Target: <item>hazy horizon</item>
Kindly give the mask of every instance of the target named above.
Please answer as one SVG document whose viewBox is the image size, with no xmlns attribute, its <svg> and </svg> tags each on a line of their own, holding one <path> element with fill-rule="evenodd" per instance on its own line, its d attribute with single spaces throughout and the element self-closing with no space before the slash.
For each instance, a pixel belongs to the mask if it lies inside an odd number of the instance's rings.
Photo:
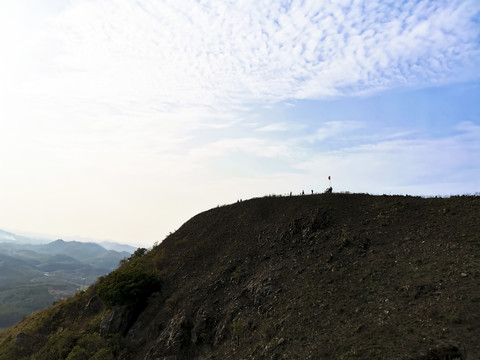
<svg viewBox="0 0 480 360">
<path fill-rule="evenodd" d="M 1 2 L 0 20 L 0 230 L 20 229 L 23 233 L 60 234 L 82 238 L 103 239 L 148 247 L 179 227 L 193 215 L 216 206 L 263 195 L 324 191 L 331 175 L 333 190 L 376 194 L 449 195 L 479 193 L 480 187 L 480 4 L 477 0 L 453 1 L 405 1 L 400 4 L 377 1 L 282 1 L 242 2 L 182 1 L 137 2 L 132 0 L 27 0 L 20 2 Z"/>
</svg>

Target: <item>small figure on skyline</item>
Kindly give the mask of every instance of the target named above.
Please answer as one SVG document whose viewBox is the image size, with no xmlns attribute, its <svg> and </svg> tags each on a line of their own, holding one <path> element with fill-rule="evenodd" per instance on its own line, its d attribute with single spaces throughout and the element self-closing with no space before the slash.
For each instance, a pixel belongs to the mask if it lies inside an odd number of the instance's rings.
<svg viewBox="0 0 480 360">
<path fill-rule="evenodd" d="M 333 189 L 331 185 L 331 176 L 328 176 L 329 183 L 329 187 L 325 190 L 325 193 L 332 193 Z"/>
</svg>

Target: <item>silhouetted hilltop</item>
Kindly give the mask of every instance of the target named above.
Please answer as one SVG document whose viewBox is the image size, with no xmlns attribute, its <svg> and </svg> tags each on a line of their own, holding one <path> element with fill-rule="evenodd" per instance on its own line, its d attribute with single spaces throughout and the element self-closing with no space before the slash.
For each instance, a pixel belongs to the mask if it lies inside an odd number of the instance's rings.
<svg viewBox="0 0 480 360">
<path fill-rule="evenodd" d="M 480 197 L 429 198 L 351 194 L 324 194 L 292 197 L 264 197 L 213 209 L 195 216 L 151 251 L 139 249 L 120 267 L 83 292 L 46 310 L 34 314 L 0 335 L 0 359 L 225 359 L 480 359 Z"/>
</svg>

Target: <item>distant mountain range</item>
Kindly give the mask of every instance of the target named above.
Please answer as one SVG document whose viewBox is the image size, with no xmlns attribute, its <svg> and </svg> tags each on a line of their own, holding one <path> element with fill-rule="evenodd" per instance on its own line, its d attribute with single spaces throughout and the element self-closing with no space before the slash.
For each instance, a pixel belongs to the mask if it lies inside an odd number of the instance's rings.
<svg viewBox="0 0 480 360">
<path fill-rule="evenodd" d="M 130 252 L 128 253 L 133 253 L 137 248 L 130 245 L 122 244 L 107 241 L 103 241 L 97 244 L 101 245 L 104 248 L 108 250 L 123 251 Z"/>
<path fill-rule="evenodd" d="M 106 243 L 102 246 L 96 243 L 58 240 L 47 243 L 41 243 L 46 239 L 34 239 L 0 230 L 0 329 L 10 326 L 32 312 L 48 306 L 54 302 L 72 295 L 77 291 L 90 285 L 100 276 L 107 274 L 117 267 L 122 259 L 128 258 L 136 248 L 126 245 L 111 243 Z"/>
<path fill-rule="evenodd" d="M 3 242 L 28 243 L 26 244 L 37 244 L 49 242 L 49 240 L 41 238 L 35 237 L 28 237 L 20 235 L 5 231 L 0 229 L 0 243 Z"/>
<path fill-rule="evenodd" d="M 0 243 L 6 242 L 10 242 L 26 244 L 46 244 L 51 242 L 56 238 L 52 237 L 48 238 L 45 236 L 28 236 L 20 235 L 0 229 Z M 93 243 L 101 245 L 104 248 L 108 250 L 124 251 L 132 253 L 138 248 L 133 246 L 125 244 L 122 244 L 110 241 L 97 241 L 93 239 L 87 238 L 75 238 L 75 240 L 82 240 L 79 242 L 88 243 Z M 74 240 L 67 239 L 69 242 Z"/>
</svg>

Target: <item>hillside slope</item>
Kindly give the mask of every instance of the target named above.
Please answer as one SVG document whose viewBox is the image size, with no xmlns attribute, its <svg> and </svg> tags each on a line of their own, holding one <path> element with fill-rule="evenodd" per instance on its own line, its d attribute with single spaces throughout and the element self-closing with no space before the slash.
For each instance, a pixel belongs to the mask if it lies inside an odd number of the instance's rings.
<svg viewBox="0 0 480 360">
<path fill-rule="evenodd" d="M 44 311 L 36 313 L 0 335 L 0 360 L 9 359 L 284 359 L 480 359 L 480 197 L 430 198 L 336 194 L 324 194 L 295 197 L 265 197 L 213 209 L 197 215 L 149 252 L 139 250 L 121 267 L 83 292 Z"/>
</svg>

